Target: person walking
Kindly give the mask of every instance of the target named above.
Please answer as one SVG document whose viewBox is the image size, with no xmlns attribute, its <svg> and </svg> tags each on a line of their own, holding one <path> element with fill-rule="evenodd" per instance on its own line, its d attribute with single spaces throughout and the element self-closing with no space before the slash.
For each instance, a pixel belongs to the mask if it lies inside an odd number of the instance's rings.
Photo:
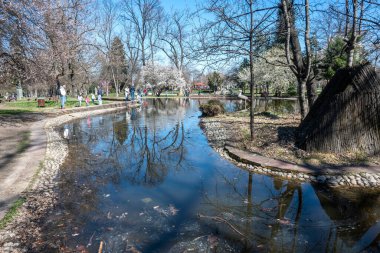
<svg viewBox="0 0 380 253">
<path fill-rule="evenodd" d="M 102 90 L 100 87 L 98 90 L 98 104 L 101 105 L 102 105 Z"/>
<path fill-rule="evenodd" d="M 90 100 L 87 94 L 85 99 L 86 105 L 87 108 L 90 104 Z"/>
<path fill-rule="evenodd" d="M 61 109 L 64 109 L 65 108 L 66 96 L 66 92 L 65 85 L 61 86 L 60 86 L 59 90 L 61 103 Z"/>
<path fill-rule="evenodd" d="M 134 101 L 135 89 L 134 85 L 132 83 L 132 86 L 130 88 L 131 100 Z"/>
<path fill-rule="evenodd" d="M 139 104 L 142 104 L 142 96 L 139 94 L 137 94 L 137 99 Z"/>
<path fill-rule="evenodd" d="M 80 93 L 78 96 L 79 107 L 81 107 L 81 105 L 83 98 L 82 94 Z"/>
<path fill-rule="evenodd" d="M 95 96 L 92 92 L 91 97 L 92 103 L 95 104 Z"/>
<path fill-rule="evenodd" d="M 127 103 L 129 94 L 128 88 L 127 86 L 125 89 L 125 100 Z"/>
</svg>

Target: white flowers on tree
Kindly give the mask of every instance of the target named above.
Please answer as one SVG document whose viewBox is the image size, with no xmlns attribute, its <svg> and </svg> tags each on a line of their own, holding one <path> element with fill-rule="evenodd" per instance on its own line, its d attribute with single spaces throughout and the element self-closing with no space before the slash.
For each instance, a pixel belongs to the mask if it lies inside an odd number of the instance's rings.
<svg viewBox="0 0 380 253">
<path fill-rule="evenodd" d="M 181 72 L 175 68 L 165 66 L 156 64 L 156 65 L 149 64 L 144 67 L 143 75 L 145 83 L 148 83 L 153 89 L 155 93 L 159 96 L 164 89 L 169 88 L 173 88 L 182 89 L 186 86 L 186 82 Z"/>
<path fill-rule="evenodd" d="M 277 94 L 286 91 L 289 85 L 296 83 L 296 80 L 294 75 L 286 64 L 286 57 L 282 48 L 277 47 L 273 47 L 264 52 L 262 56 L 255 61 L 253 66 L 255 79 L 255 83 L 256 87 L 269 91 L 269 86 L 273 90 L 271 91 Z M 250 78 L 250 74 L 249 67 L 239 70 L 238 76 L 239 80 L 243 82 L 249 82 Z"/>
</svg>

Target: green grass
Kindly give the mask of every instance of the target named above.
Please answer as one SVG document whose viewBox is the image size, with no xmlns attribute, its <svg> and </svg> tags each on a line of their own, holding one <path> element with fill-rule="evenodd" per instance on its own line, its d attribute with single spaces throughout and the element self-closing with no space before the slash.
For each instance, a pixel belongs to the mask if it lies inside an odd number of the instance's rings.
<svg viewBox="0 0 380 253">
<path fill-rule="evenodd" d="M 7 115 L 15 115 L 24 113 L 29 112 L 40 112 L 45 110 L 46 109 L 55 109 L 60 108 L 60 101 L 46 100 L 45 101 L 45 107 L 38 107 L 37 105 L 37 101 L 31 100 L 22 99 L 17 101 L 11 102 L 7 102 L 4 106 L 6 107 L 2 109 L 0 109 L 0 114 Z M 74 108 L 79 106 L 79 101 L 75 98 L 69 97 L 66 102 L 65 104 L 65 108 Z M 82 106 L 80 107 L 86 107 L 86 105 L 85 101 L 82 101 Z M 106 101 L 103 101 L 103 104 L 107 104 L 110 102 Z M 90 101 L 90 106 L 95 106 L 91 103 Z"/>
<path fill-rule="evenodd" d="M 33 110 L 25 109 L 0 109 L 0 115 L 12 116 L 13 115 L 19 115 L 21 114 L 34 112 Z"/>
<path fill-rule="evenodd" d="M 25 202 L 27 200 L 24 198 L 20 198 L 14 202 L 8 211 L 5 215 L 0 221 L 0 229 L 6 228 L 4 227 L 17 216 L 19 209 Z"/>
</svg>

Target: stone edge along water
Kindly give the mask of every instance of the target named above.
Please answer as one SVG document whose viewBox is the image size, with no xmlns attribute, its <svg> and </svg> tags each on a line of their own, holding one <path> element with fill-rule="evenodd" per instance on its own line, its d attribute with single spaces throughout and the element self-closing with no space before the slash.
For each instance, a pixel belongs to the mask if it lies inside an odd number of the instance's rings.
<svg viewBox="0 0 380 253">
<path fill-rule="evenodd" d="M 63 115 L 58 117 L 45 119 L 44 127 L 46 135 L 46 142 L 47 144 L 45 158 L 40 166 L 39 170 L 35 176 L 35 180 L 30 184 L 27 190 L 23 193 L 21 197 L 25 198 L 25 202 L 19 210 L 17 216 L 4 228 L 0 232 L 0 253 L 10 253 L 27 252 L 28 248 L 22 248 L 22 240 L 25 235 L 33 236 L 38 238 L 40 234 L 39 219 L 43 217 L 57 202 L 58 196 L 55 190 L 57 183 L 56 178 L 58 174 L 60 167 L 64 162 L 68 154 L 68 146 L 66 141 L 55 128 L 63 124 L 76 119 L 123 110 L 123 108 L 117 107 L 116 108 L 104 109 L 93 111 L 86 111 Z"/>
<path fill-rule="evenodd" d="M 286 180 L 293 180 L 303 182 L 310 182 L 327 185 L 333 187 L 339 187 L 372 188 L 377 190 L 380 189 L 380 174 L 376 173 L 369 173 L 365 172 L 341 174 L 318 174 L 318 175 L 285 170 L 278 168 L 268 168 L 260 166 L 257 166 L 239 161 L 241 159 L 231 157 L 227 150 L 224 147 L 226 143 L 219 143 L 230 138 L 226 137 L 226 132 L 220 123 L 212 121 L 208 122 L 207 120 L 201 119 L 200 124 L 212 148 L 224 158 L 235 164 L 238 167 L 257 173 L 279 177 L 280 177 Z"/>
</svg>

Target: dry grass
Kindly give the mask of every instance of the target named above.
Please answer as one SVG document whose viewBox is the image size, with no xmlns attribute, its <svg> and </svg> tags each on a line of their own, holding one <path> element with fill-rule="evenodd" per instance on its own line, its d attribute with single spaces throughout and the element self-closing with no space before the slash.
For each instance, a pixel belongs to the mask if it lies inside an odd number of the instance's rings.
<svg viewBox="0 0 380 253">
<path fill-rule="evenodd" d="M 239 112 L 220 116 L 213 118 L 219 121 L 225 127 L 226 131 L 235 131 L 235 135 L 239 135 L 237 146 L 268 157 L 300 164 L 306 164 L 316 166 L 323 166 L 360 165 L 380 165 L 380 156 L 368 156 L 362 153 L 343 153 L 345 154 L 321 153 L 317 152 L 309 153 L 294 146 L 295 131 L 300 121 L 300 117 L 295 115 L 275 115 L 268 113 L 263 113 L 255 116 L 255 141 L 250 141 L 249 120 L 247 112 Z M 230 133 L 232 136 L 234 133 Z"/>
</svg>

